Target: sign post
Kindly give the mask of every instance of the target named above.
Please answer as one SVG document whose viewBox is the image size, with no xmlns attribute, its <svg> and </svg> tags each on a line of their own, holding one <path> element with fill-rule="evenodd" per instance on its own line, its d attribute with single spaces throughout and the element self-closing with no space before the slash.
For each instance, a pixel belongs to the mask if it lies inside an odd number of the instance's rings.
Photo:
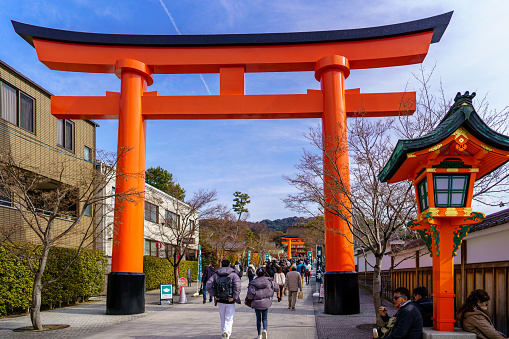
<svg viewBox="0 0 509 339">
<path fill-rule="evenodd" d="M 270 260 L 269 255 L 269 253 L 266 253 L 265 256 L 265 262 L 269 261 Z"/>
<path fill-rule="evenodd" d="M 316 270 L 315 274 L 316 278 L 316 287 L 319 292 L 319 300 L 317 301 L 323 300 L 324 296 L 323 274 L 323 251 L 322 246 L 317 245 L 316 248 Z"/>
<path fill-rule="evenodd" d="M 173 286 L 170 284 L 166 285 L 160 285 L 160 300 L 159 305 L 163 305 L 164 302 L 168 303 L 168 305 L 172 305 L 173 303 Z"/>
<path fill-rule="evenodd" d="M 247 260 L 249 266 L 251 259 L 251 251 L 248 251 L 248 259 Z"/>
<path fill-rule="evenodd" d="M 312 267 L 312 251 L 308 251 L 308 260 L 310 267 L 310 272 L 313 268 Z"/>
<path fill-rule="evenodd" d="M 198 258 L 198 266 L 197 283 L 197 293 L 199 293 L 200 283 L 200 282 L 202 278 L 202 258 L 201 245 L 199 245 Z"/>
</svg>

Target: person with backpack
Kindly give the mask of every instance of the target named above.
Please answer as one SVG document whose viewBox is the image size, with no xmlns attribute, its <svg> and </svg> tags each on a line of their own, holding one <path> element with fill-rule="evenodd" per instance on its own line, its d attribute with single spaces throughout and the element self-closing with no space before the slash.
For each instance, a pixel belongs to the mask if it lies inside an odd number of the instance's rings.
<svg viewBox="0 0 509 339">
<path fill-rule="evenodd" d="M 256 272 L 257 277 L 253 281 L 249 283 L 246 299 L 246 304 L 250 305 L 250 307 L 255 309 L 258 339 L 267 339 L 267 332 L 268 322 L 267 318 L 268 314 L 268 310 L 272 304 L 272 300 L 274 292 L 279 290 L 279 285 L 274 282 L 272 278 L 266 276 L 266 270 L 263 268 L 259 268 Z M 263 332 L 262 329 L 262 324 L 263 326 Z"/>
<path fill-rule="evenodd" d="M 231 268 L 229 260 L 222 260 L 221 266 L 211 278 L 207 282 L 206 286 L 208 291 L 214 296 L 215 304 L 219 306 L 219 311 L 221 323 L 222 338 L 229 338 L 231 335 L 233 323 L 233 319 L 235 312 L 235 303 L 240 304 L 241 283 L 240 278 L 234 268 Z"/>
</svg>

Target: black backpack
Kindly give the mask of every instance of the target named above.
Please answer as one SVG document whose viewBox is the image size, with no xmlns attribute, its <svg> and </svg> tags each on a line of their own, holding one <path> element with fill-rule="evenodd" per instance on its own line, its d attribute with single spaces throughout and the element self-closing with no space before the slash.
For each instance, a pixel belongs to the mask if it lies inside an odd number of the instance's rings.
<svg viewBox="0 0 509 339">
<path fill-rule="evenodd" d="M 217 277 L 213 286 L 215 294 L 216 297 L 220 300 L 226 301 L 229 298 L 233 298 L 233 284 L 232 280 L 229 275 L 230 274 L 221 274 L 223 275 L 218 274 L 218 277 Z"/>
</svg>

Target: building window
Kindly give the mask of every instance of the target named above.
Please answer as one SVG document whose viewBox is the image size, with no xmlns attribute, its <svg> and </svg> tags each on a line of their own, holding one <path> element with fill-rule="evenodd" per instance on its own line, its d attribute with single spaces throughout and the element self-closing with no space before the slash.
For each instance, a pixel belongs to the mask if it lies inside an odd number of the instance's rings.
<svg viewBox="0 0 509 339">
<path fill-rule="evenodd" d="M 74 122 L 67 120 L 57 119 L 57 145 L 58 145 L 74 153 L 74 135 L 75 131 Z"/>
<path fill-rule="evenodd" d="M 194 231 L 195 227 L 195 221 L 193 220 L 189 220 L 189 231 Z"/>
<path fill-rule="evenodd" d="M 150 256 L 162 258 L 166 257 L 166 255 L 172 254 L 172 246 L 169 244 L 156 241 L 147 239 L 145 239 L 144 242 L 144 255 L 146 256 Z"/>
<path fill-rule="evenodd" d="M 165 218 L 167 225 L 167 226 L 174 227 L 178 227 L 179 223 L 179 215 L 171 211 L 165 210 Z"/>
<path fill-rule="evenodd" d="M 91 156 L 91 148 L 90 148 L 86 146 L 84 146 L 84 160 L 90 162 L 92 161 Z"/>
<path fill-rule="evenodd" d="M 421 213 L 427 209 L 428 209 L 429 205 L 428 201 L 428 197 L 427 180 L 425 179 L 418 184 L 418 189 L 420 208 Z"/>
<path fill-rule="evenodd" d="M 30 97 L 26 94 L 3 82 L 0 82 L 0 104 L 1 118 L 4 120 L 9 122 L 30 132 L 34 133 L 34 111 L 35 107 L 34 103 L 34 99 Z"/>
<path fill-rule="evenodd" d="M 0 206 L 6 206 L 10 207 L 12 206 L 12 202 L 7 191 L 2 187 L 0 187 Z"/>
<path fill-rule="evenodd" d="M 115 207 L 115 187 L 112 187 L 111 192 L 111 197 L 112 201 L 111 203 L 113 210 Z"/>
<path fill-rule="evenodd" d="M 436 174 L 433 176 L 434 180 L 435 207 L 466 207 L 466 200 L 469 177 L 469 174 L 461 175 L 456 175 Z"/>
<path fill-rule="evenodd" d="M 150 256 L 150 247 L 151 243 L 150 240 L 145 239 L 144 244 L 144 255 L 149 256 Z"/>
<path fill-rule="evenodd" d="M 156 223 L 158 222 L 158 206 L 155 205 L 148 202 L 145 202 L 145 220 L 150 221 Z"/>
<path fill-rule="evenodd" d="M 92 216 L 91 207 L 90 203 L 89 205 L 88 203 L 84 208 L 84 215 L 90 217 Z"/>
</svg>

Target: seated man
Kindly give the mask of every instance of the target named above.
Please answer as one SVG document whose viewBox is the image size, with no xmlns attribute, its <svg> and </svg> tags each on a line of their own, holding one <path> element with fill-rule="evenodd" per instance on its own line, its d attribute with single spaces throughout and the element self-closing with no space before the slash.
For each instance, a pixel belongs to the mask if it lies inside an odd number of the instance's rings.
<svg viewBox="0 0 509 339">
<path fill-rule="evenodd" d="M 409 339 L 421 339 L 423 334 L 422 332 L 423 322 L 421 314 L 417 308 L 409 299 L 410 293 L 408 289 L 403 287 L 399 287 L 394 292 L 394 304 L 398 309 L 397 313 L 393 316 L 395 319 L 395 323 L 389 335 L 382 338 L 391 339 L 402 338 Z M 381 306 L 379 313 L 385 322 L 388 323 L 390 318 L 387 314 L 387 310 Z"/>
<path fill-rule="evenodd" d="M 423 318 L 423 327 L 433 327 L 433 322 L 431 318 L 433 315 L 433 299 L 428 297 L 428 289 L 424 286 L 418 286 L 413 290 L 414 298 L 414 304 L 420 312 Z"/>
</svg>

